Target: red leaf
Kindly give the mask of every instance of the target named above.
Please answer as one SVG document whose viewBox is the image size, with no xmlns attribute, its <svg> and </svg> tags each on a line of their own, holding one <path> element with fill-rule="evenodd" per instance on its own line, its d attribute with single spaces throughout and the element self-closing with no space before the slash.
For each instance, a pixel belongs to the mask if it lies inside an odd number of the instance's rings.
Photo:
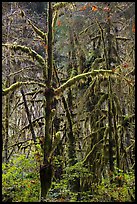
<svg viewBox="0 0 137 204">
<path fill-rule="evenodd" d="M 133 23 L 132 28 L 132 32 L 135 33 L 135 23 Z"/>
<path fill-rule="evenodd" d="M 106 6 L 107 7 L 105 7 L 102 9 L 106 12 L 110 12 L 110 8 Z"/>
<path fill-rule="evenodd" d="M 92 11 L 97 11 L 98 10 L 97 6 L 92 6 Z"/>
<path fill-rule="evenodd" d="M 84 7 L 81 7 L 79 11 L 83 11 L 87 9 L 86 5 L 82 6 Z"/>
<path fill-rule="evenodd" d="M 86 4 L 84 7 L 83 5 L 83 10 L 86 10 L 87 8 Z"/>
<path fill-rule="evenodd" d="M 61 22 L 62 21 L 58 20 L 57 25 L 60 26 L 61 26 Z"/>
<path fill-rule="evenodd" d="M 127 64 L 126 62 L 122 64 L 123 69 L 124 68 L 128 68 L 129 64 L 128 66 L 128 62 Z"/>
</svg>

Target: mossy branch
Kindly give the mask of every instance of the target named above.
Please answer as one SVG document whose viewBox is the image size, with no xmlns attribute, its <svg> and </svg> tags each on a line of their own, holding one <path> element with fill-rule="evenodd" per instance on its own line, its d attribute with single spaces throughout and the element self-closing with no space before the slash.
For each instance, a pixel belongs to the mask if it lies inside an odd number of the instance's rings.
<svg viewBox="0 0 137 204">
<path fill-rule="evenodd" d="M 100 32 L 101 38 L 103 45 L 104 55 L 106 66 L 107 70 L 108 68 L 108 58 L 106 50 L 106 46 L 105 42 L 103 29 L 98 20 L 96 18 L 96 22 L 98 26 Z"/>
<path fill-rule="evenodd" d="M 37 33 L 35 34 L 39 34 L 37 35 L 39 36 L 43 39 L 46 44 L 47 42 L 47 34 L 43 32 L 38 28 L 28 19 L 28 23 L 32 26 L 33 30 Z"/>
<path fill-rule="evenodd" d="M 131 40 L 131 39 L 124 37 L 117 36 L 116 39 L 119 40 L 125 41 L 130 40 Z"/>
<path fill-rule="evenodd" d="M 45 66 L 45 62 L 44 58 L 35 51 L 32 49 L 28 47 L 19 45 L 9 44 L 3 44 L 1 45 L 11 49 L 15 51 L 15 52 L 19 50 L 27 54 L 37 61 L 38 62 L 43 66 Z"/>
<path fill-rule="evenodd" d="M 66 82 L 60 86 L 60 87 L 55 90 L 55 95 L 59 95 L 61 93 L 67 88 L 71 86 L 75 83 L 81 79 L 83 79 L 91 75 L 91 76 L 95 76 L 99 74 L 114 74 L 112 70 L 94 70 L 91 72 L 89 72 L 77 75 L 70 79 Z"/>
<path fill-rule="evenodd" d="M 29 24 L 30 25 L 31 25 L 33 29 L 45 42 L 46 44 L 47 40 L 47 34 L 43 32 L 37 27 L 33 24 L 31 20 L 27 18 L 25 13 L 22 9 L 20 12 L 21 17 L 23 18 L 25 16 Z"/>
<path fill-rule="evenodd" d="M 67 4 L 72 4 L 72 2 L 60 2 L 53 5 L 53 11 L 56 11 L 67 6 L 69 5 Z"/>
<path fill-rule="evenodd" d="M 84 164 L 88 161 L 92 154 L 96 146 L 100 144 L 104 139 L 105 138 L 102 139 L 93 146 L 91 150 L 86 156 L 82 162 Z"/>
<path fill-rule="evenodd" d="M 19 88 L 23 85 L 24 85 L 27 84 L 25 85 L 38 84 L 40 86 L 44 87 L 45 89 L 46 85 L 45 84 L 36 82 L 34 81 L 27 82 L 29 81 L 25 82 L 18 82 L 14 83 L 9 87 L 2 90 L 2 96 L 4 96 L 8 94 L 9 92 L 14 91 Z"/>
<path fill-rule="evenodd" d="M 87 32 L 89 28 L 91 28 L 93 26 L 93 22 L 91 25 L 87 27 L 82 31 L 78 34 L 80 35 Z"/>
<path fill-rule="evenodd" d="M 98 107 L 100 108 L 103 103 L 107 100 L 109 96 L 108 93 L 106 93 L 102 95 L 99 100 L 97 104 Z"/>
<path fill-rule="evenodd" d="M 90 38 L 90 41 L 93 41 L 101 37 L 101 35 L 98 35 L 92 38 Z"/>
</svg>

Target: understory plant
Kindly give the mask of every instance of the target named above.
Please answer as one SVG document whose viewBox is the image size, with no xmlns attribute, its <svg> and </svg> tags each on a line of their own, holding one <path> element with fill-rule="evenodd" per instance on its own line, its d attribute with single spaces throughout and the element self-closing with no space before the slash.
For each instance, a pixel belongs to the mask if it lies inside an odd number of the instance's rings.
<svg viewBox="0 0 137 204">
<path fill-rule="evenodd" d="M 54 180 L 52 184 L 51 188 L 47 197 L 47 201 L 64 202 L 134 202 L 135 200 L 135 178 L 134 173 L 133 171 L 127 172 L 122 171 L 124 170 L 119 169 L 115 169 L 113 177 L 113 183 L 110 183 L 109 175 L 108 177 L 102 177 L 102 181 L 98 183 L 93 182 L 89 188 L 85 190 L 84 185 L 84 181 L 88 179 L 89 181 L 92 177 L 92 175 L 87 168 L 83 166 L 81 162 L 78 162 L 73 166 L 65 168 L 65 172 L 62 176 L 62 179 L 59 181 Z M 69 181 L 75 180 L 76 178 L 80 178 L 80 191 L 74 192 L 72 192 L 69 185 L 70 183 Z"/>
<path fill-rule="evenodd" d="M 37 169 L 37 166 L 33 155 L 32 155 L 28 158 L 27 159 L 25 154 L 21 154 L 23 155 L 17 155 L 13 156 L 9 163 L 7 165 L 6 163 L 2 164 L 2 190 L 2 198 L 3 202 L 35 202 L 39 200 L 40 187 L 39 176 Z"/>
</svg>

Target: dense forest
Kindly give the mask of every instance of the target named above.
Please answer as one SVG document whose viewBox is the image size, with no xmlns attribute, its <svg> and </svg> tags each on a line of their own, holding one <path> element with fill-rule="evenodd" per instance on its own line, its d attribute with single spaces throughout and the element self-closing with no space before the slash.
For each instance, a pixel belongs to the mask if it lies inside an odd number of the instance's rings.
<svg viewBox="0 0 137 204">
<path fill-rule="evenodd" d="M 135 2 L 2 2 L 2 202 L 135 202 L 135 197 Z"/>
</svg>

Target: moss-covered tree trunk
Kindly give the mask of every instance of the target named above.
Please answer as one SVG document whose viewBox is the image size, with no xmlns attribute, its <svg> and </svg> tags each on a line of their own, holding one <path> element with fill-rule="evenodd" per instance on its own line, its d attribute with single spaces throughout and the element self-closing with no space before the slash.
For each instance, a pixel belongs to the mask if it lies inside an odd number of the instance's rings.
<svg viewBox="0 0 137 204">
<path fill-rule="evenodd" d="M 8 149 L 9 135 L 9 95 L 6 95 L 5 102 L 5 135 L 4 148 L 4 152 L 5 152 L 4 156 L 4 160 L 7 164 L 8 162 Z M 6 83 L 6 87 L 10 86 L 9 85 L 9 78 L 7 77 Z"/>
<path fill-rule="evenodd" d="M 52 165 L 51 160 L 48 159 L 52 146 L 52 137 L 51 133 L 52 125 L 51 114 L 53 98 L 53 91 L 51 86 L 52 72 L 52 4 L 53 3 L 49 2 L 48 15 L 48 49 L 47 73 L 47 87 L 45 91 L 45 134 L 44 147 L 43 149 L 44 153 L 44 157 L 43 164 L 40 168 L 40 172 L 41 190 L 41 202 L 44 202 L 46 198 L 48 191 L 51 185 L 52 179 Z"/>
<path fill-rule="evenodd" d="M 109 162 L 110 178 L 110 183 L 112 183 L 113 179 L 112 180 L 113 176 L 114 166 L 113 155 L 114 157 L 113 152 L 113 132 L 112 115 L 112 101 L 111 97 L 112 93 L 112 86 L 111 88 L 112 84 L 111 79 L 109 76 L 108 89 L 109 96 L 108 99 L 108 124 L 109 128 L 108 132 L 109 136 Z M 109 71 L 111 68 L 111 62 L 112 48 L 112 44 L 110 30 L 111 25 L 110 20 L 110 12 L 108 12 L 107 15 L 106 33 L 106 67 Z M 110 5 L 111 4 L 107 3 L 107 6 L 110 7 Z"/>
<path fill-rule="evenodd" d="M 111 91 L 111 81 L 109 76 L 109 91 L 108 106 L 108 123 L 109 129 L 108 133 L 109 135 L 109 161 L 110 177 L 110 181 L 112 184 L 112 177 L 114 169 L 113 154 L 113 133 L 112 118 L 112 106 L 111 93 L 112 89 Z"/>
<path fill-rule="evenodd" d="M 76 159 L 75 142 L 75 137 L 73 131 L 72 114 L 72 95 L 71 88 L 69 88 L 68 93 L 68 102 L 65 101 L 65 98 L 62 98 L 62 103 L 63 101 L 64 108 L 66 112 L 66 115 L 68 123 L 68 150 L 69 164 L 70 166 L 75 164 L 76 163 Z M 70 26 L 69 29 L 69 39 L 71 48 L 69 54 L 69 59 L 68 72 L 70 72 L 71 73 L 70 78 L 71 78 L 75 75 L 77 75 L 77 67 L 76 54 L 76 50 L 74 40 L 74 32 L 72 28 Z"/>
</svg>

